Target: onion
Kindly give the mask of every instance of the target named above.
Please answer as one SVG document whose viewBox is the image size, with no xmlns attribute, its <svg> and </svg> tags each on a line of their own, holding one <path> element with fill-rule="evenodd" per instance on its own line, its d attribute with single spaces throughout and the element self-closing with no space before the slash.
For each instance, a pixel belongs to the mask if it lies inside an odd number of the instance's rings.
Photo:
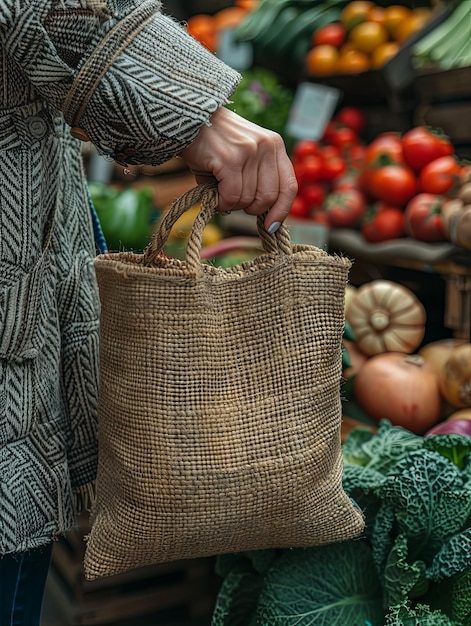
<svg viewBox="0 0 471 626">
<path fill-rule="evenodd" d="M 469 436 L 471 437 L 471 420 L 467 419 L 449 419 L 434 426 L 425 433 L 425 436 L 443 434 L 455 434 Z"/>
<path fill-rule="evenodd" d="M 407 355 L 396 352 L 389 352 L 370 357 L 361 367 L 354 380 L 354 393 L 359 406 L 376 422 L 387 418 L 392 424 L 403 427 L 417 434 L 422 434 L 438 422 L 441 416 L 442 400 L 438 385 L 438 377 L 429 364 L 418 354 Z"/>
</svg>

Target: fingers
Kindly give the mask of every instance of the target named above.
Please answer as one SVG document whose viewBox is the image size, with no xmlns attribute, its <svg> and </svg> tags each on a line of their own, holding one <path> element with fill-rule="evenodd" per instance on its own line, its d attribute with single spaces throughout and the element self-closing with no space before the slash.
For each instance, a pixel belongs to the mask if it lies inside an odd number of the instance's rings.
<svg viewBox="0 0 471 626">
<path fill-rule="evenodd" d="M 297 184 L 292 164 L 287 154 L 283 140 L 278 134 L 251 123 L 222 106 L 212 117 L 212 125 L 203 127 L 195 141 L 186 149 L 181 154 L 195 174 L 196 182 L 201 183 L 216 179 L 218 183 L 219 199 L 219 210 L 223 212 L 237 210 L 242 210 L 253 215 L 261 215 L 267 212 L 265 227 L 273 232 L 287 216 L 297 191 Z"/>
</svg>

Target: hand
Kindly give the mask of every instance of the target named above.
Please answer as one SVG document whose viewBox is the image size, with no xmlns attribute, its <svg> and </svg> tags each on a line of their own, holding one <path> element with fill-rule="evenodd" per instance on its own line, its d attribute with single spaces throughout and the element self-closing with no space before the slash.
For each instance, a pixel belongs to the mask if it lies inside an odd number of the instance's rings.
<svg viewBox="0 0 471 626">
<path fill-rule="evenodd" d="M 198 184 L 202 184 L 214 179 L 218 182 L 219 210 L 223 212 L 241 209 L 251 215 L 259 215 L 268 211 L 265 221 L 265 228 L 270 232 L 274 232 L 287 216 L 297 192 L 297 183 L 291 161 L 287 155 L 283 139 L 276 133 L 256 125 L 222 106 L 211 116 L 211 126 L 203 126 L 194 142 L 182 151 L 180 155 L 186 162 L 194 174 Z"/>
</svg>

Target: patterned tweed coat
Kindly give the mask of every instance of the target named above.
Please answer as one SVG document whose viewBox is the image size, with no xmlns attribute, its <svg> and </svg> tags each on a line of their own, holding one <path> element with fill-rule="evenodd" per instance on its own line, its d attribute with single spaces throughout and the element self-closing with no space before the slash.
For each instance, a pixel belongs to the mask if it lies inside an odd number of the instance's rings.
<svg viewBox="0 0 471 626">
<path fill-rule="evenodd" d="M 88 494 L 96 473 L 96 386 L 97 380 L 98 298 L 93 267 L 94 249 L 89 204 L 80 155 L 80 142 L 70 135 L 71 127 L 80 127 L 80 134 L 94 143 L 100 151 L 126 163 L 162 163 L 191 142 L 215 109 L 227 100 L 240 77 L 195 42 L 174 20 L 162 14 L 157 0 L 0 0 L 0 72 L 2 80 L 0 103 L 0 555 L 39 546 L 74 525 L 74 493 Z"/>
</svg>

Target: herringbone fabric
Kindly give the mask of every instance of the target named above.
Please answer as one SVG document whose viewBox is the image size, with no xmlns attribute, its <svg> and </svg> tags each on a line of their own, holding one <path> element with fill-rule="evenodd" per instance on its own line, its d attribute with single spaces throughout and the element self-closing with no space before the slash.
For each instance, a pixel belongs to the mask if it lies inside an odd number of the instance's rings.
<svg viewBox="0 0 471 626">
<path fill-rule="evenodd" d="M 97 458 L 96 425 L 97 364 L 99 301 L 93 263 L 95 253 L 89 203 L 78 141 L 71 137 L 61 110 L 79 72 L 107 34 L 144 2 L 137 0 L 0 0 L 0 73 L 2 80 L 0 101 L 0 554 L 38 547 L 74 524 L 74 490 L 86 495 L 95 478 Z M 124 145 L 146 146 L 142 158 L 159 162 L 182 149 L 209 118 L 213 108 L 227 100 L 238 76 L 210 55 L 169 18 L 160 15 L 158 2 L 152 5 L 152 18 L 162 49 L 147 32 L 142 43 L 137 36 L 132 48 L 122 49 L 117 60 L 120 70 L 94 64 L 91 79 L 101 76 L 107 97 L 92 99 L 83 119 L 92 138 L 103 151 L 114 153 Z M 134 62 L 147 46 L 152 46 L 154 67 Z M 148 110 L 139 103 L 139 98 L 153 104 Z M 200 101 L 194 94 L 205 93 Z M 117 129 L 126 130 L 122 138 Z"/>
<path fill-rule="evenodd" d="M 99 462 L 96 504 L 84 562 L 86 576 L 91 579 L 158 562 L 266 548 L 311 546 L 349 539 L 361 533 L 364 520 L 342 488 L 340 375 L 341 371 L 341 342 L 344 323 L 344 296 L 350 262 L 313 247 L 292 246 L 284 226 L 271 237 L 258 222 L 265 253 L 250 262 L 228 269 L 203 264 L 199 257 L 202 232 L 218 201 L 214 190 L 202 187 L 183 195 L 163 221 L 151 246 L 141 255 L 126 253 L 101 255 L 95 260 L 102 304 L 99 410 Z M 173 223 L 184 210 L 202 199 L 205 207 L 196 220 L 184 262 L 159 255 Z"/>
</svg>

